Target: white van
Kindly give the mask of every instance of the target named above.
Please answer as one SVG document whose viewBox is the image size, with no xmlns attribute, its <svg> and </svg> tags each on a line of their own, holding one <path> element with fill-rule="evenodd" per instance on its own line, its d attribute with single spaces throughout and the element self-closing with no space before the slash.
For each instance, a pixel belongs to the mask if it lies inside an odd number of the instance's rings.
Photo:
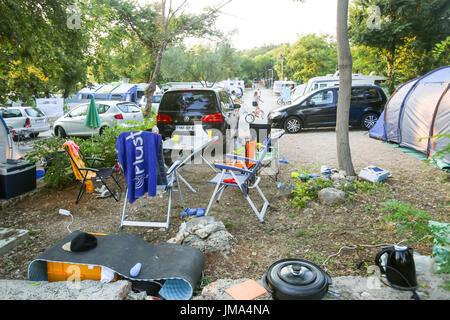
<svg viewBox="0 0 450 320">
<path fill-rule="evenodd" d="M 306 94 L 315 90 L 328 87 L 339 86 L 339 76 L 337 71 L 334 75 L 330 75 L 311 78 L 308 82 L 304 94 Z M 387 78 L 382 76 L 378 76 L 358 74 L 353 74 L 352 79 L 352 86 L 361 85 L 379 85 L 383 82 L 387 80 Z"/>
<path fill-rule="evenodd" d="M 276 80 L 278 81 L 274 81 L 273 89 L 273 93 L 278 95 L 282 92 L 284 87 L 288 86 L 291 87 L 296 85 L 297 84 L 293 81 L 286 81 Z"/>
</svg>

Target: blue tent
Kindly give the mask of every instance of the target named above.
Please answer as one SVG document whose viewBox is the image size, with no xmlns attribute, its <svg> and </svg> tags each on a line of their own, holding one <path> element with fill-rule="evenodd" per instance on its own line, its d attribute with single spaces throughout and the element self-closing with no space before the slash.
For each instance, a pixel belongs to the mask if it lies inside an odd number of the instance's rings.
<svg viewBox="0 0 450 320">
<path fill-rule="evenodd" d="M 369 132 L 370 137 L 387 141 L 399 144 L 399 146 L 413 149 L 430 156 L 442 150 L 450 143 L 450 139 L 446 137 L 440 138 L 431 138 L 432 136 L 450 133 L 450 66 L 445 66 L 430 72 L 423 76 L 408 82 L 399 87 L 392 95 L 387 103 L 384 111 L 375 125 Z M 445 154 L 443 160 L 450 164 L 450 154 Z"/>
</svg>

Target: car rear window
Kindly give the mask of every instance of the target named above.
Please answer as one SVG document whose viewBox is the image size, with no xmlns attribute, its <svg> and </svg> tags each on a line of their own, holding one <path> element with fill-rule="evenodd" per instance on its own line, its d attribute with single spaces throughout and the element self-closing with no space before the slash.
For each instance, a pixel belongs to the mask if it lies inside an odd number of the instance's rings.
<svg viewBox="0 0 450 320">
<path fill-rule="evenodd" d="M 374 102 L 379 101 L 380 97 L 376 88 L 372 87 L 363 87 L 359 88 L 352 88 L 351 95 L 351 100 L 354 102 L 361 101 L 370 102 Z"/>
<path fill-rule="evenodd" d="M 125 103 L 121 103 L 123 104 L 118 104 L 116 105 L 118 109 L 122 112 L 126 113 L 139 112 L 140 110 L 135 104 Z"/>
<path fill-rule="evenodd" d="M 9 118 L 22 117 L 20 110 L 16 109 L 5 109 L 0 111 L 4 119 Z"/>
<path fill-rule="evenodd" d="M 41 110 L 33 108 L 28 108 L 24 110 L 26 111 L 24 112 L 26 112 L 28 116 L 33 117 L 43 117 L 45 116 L 43 112 Z"/>
<path fill-rule="evenodd" d="M 191 111 L 197 111 L 216 112 L 218 108 L 217 107 L 217 101 L 215 92 L 211 91 L 189 90 L 184 91 L 167 92 L 163 95 L 160 106 L 160 111 L 169 111 L 173 112 L 180 111 L 184 112 Z"/>
</svg>

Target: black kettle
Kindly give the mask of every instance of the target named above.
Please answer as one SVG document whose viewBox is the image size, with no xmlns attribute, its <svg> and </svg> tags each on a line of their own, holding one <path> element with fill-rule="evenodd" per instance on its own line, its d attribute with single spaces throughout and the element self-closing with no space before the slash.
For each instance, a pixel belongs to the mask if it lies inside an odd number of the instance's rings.
<svg viewBox="0 0 450 320">
<path fill-rule="evenodd" d="M 394 288 L 406 290 L 413 290 L 417 288 L 418 284 L 417 282 L 415 265 L 413 255 L 413 249 L 405 246 L 396 245 L 383 248 L 376 256 L 375 263 L 379 267 L 382 274 L 385 274 L 387 279 Z"/>
</svg>

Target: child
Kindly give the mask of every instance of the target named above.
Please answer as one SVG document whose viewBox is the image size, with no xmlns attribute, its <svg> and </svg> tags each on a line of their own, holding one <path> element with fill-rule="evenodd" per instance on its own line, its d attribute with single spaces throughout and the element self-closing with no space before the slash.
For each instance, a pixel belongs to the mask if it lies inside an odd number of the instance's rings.
<svg viewBox="0 0 450 320">
<path fill-rule="evenodd" d="M 255 115 L 258 116 L 259 116 L 260 112 L 262 114 L 262 118 L 264 118 L 264 114 L 263 110 L 259 107 L 259 102 L 263 102 L 259 95 L 258 91 L 255 91 L 253 97 L 252 102 L 252 106 L 255 107 Z"/>
</svg>

